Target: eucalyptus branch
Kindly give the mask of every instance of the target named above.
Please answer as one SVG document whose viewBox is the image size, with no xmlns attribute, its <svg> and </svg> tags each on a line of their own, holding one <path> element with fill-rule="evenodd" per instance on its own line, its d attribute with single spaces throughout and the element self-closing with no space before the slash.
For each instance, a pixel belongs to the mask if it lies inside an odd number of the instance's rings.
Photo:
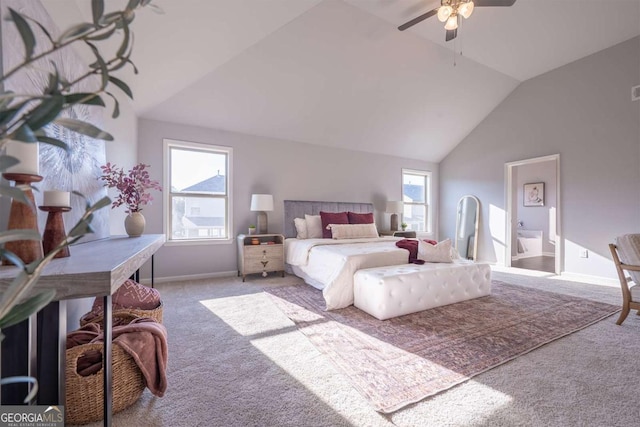
<svg viewBox="0 0 640 427">
<path fill-rule="evenodd" d="M 110 31 L 111 27 L 118 28 L 119 22 L 126 20 L 126 10 L 121 12 L 114 12 L 113 17 L 117 17 L 117 19 L 113 18 L 110 21 L 107 25 L 101 26 L 98 24 L 93 24 L 95 29 L 87 32 L 81 33 L 76 36 L 68 38 L 62 42 L 53 42 L 52 46 L 50 49 L 33 56 L 27 57 L 24 61 L 13 68 L 0 77 L 0 82 L 2 82 L 21 70 L 37 61 L 46 57 L 57 51 L 78 41 L 99 37 L 101 33 Z"/>
<path fill-rule="evenodd" d="M 70 89 L 74 85 L 87 78 L 91 76 L 101 74 L 101 69 L 95 69 L 87 72 L 76 79 L 67 83 L 63 85 L 61 89 L 62 91 Z M 111 64 L 116 62 L 122 58 L 115 57 L 105 63 L 108 71 L 114 71 L 108 68 Z M 105 92 L 105 89 L 102 88 L 92 93 L 99 94 Z"/>
<path fill-rule="evenodd" d="M 10 70 L 2 76 L 0 76 L 0 82 L 4 81 L 19 71 L 37 61 L 48 56 L 49 55 L 87 36 L 86 34 L 82 37 L 68 40 L 62 43 L 58 43 L 54 42 L 52 48 L 48 50 L 34 56 L 28 58 L 20 64 Z M 96 33 L 104 28 L 98 28 L 92 33 Z"/>
</svg>

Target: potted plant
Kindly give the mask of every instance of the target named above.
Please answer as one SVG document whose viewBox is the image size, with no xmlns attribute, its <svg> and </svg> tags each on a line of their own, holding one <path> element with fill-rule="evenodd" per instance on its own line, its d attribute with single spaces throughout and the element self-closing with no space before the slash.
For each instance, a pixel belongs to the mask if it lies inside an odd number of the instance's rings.
<svg viewBox="0 0 640 427">
<path fill-rule="evenodd" d="M 144 217 L 141 213 L 143 205 L 150 204 L 153 199 L 149 190 L 153 189 L 163 191 L 158 181 L 151 180 L 148 171 L 145 169 L 150 166 L 142 163 L 137 164 L 125 174 L 123 168 L 119 168 L 114 164 L 108 163 L 100 167 L 104 174 L 98 178 L 105 181 L 105 186 L 109 188 L 116 188 L 119 194 L 112 204 L 112 209 L 123 205 L 127 206 L 125 211 L 128 215 L 125 219 L 125 227 L 127 234 L 131 237 L 138 237 L 143 233 L 146 221 Z"/>
<path fill-rule="evenodd" d="M 248 228 L 248 234 L 251 235 L 256 234 L 256 226 L 254 224 L 250 224 Z"/>
<path fill-rule="evenodd" d="M 407 229 L 408 225 L 407 223 L 403 222 L 402 221 L 401 226 L 402 231 L 405 231 Z"/>
</svg>

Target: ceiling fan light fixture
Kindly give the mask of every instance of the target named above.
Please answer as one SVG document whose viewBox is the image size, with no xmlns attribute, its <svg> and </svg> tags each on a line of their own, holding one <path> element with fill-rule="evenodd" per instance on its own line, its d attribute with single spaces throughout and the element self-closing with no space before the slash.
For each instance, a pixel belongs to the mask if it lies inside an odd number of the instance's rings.
<svg viewBox="0 0 640 427">
<path fill-rule="evenodd" d="M 454 14 L 448 18 L 446 23 L 444 27 L 447 30 L 454 30 L 458 28 L 458 21 L 457 16 L 458 15 Z"/>
<path fill-rule="evenodd" d="M 467 2 L 463 3 L 459 6 L 458 11 L 458 13 L 464 17 L 466 19 L 470 17 L 473 12 L 474 8 L 474 4 L 472 0 Z"/>
<path fill-rule="evenodd" d="M 448 5 L 444 5 L 439 8 L 437 13 L 437 17 L 440 22 L 445 22 L 451 15 L 453 11 L 452 7 Z"/>
</svg>

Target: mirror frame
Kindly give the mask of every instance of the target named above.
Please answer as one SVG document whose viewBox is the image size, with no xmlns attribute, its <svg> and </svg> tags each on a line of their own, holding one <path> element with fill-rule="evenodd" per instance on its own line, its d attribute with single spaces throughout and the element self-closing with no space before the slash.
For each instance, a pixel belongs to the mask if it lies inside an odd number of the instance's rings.
<svg viewBox="0 0 640 427">
<path fill-rule="evenodd" d="M 474 262 L 477 261 L 478 237 L 479 222 L 480 210 L 480 203 L 478 198 L 472 195 L 463 195 L 459 200 L 456 207 L 457 212 L 456 215 L 455 243 L 455 249 L 458 254 L 464 259 L 472 259 Z M 473 258 L 469 258 L 465 256 L 460 255 L 458 248 L 458 236 L 460 224 L 460 220 L 461 212 L 460 205 L 465 198 L 470 198 L 474 200 L 476 204 L 476 212 L 474 228 Z M 467 251 L 468 254 L 468 248 Z"/>
</svg>

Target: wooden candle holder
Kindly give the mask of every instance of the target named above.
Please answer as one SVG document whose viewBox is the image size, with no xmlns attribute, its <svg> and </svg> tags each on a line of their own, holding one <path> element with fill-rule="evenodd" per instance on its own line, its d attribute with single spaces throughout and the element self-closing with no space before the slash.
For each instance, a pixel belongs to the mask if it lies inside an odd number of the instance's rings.
<svg viewBox="0 0 640 427">
<path fill-rule="evenodd" d="M 33 183 L 42 181 L 43 177 L 38 175 L 15 173 L 4 173 L 3 177 L 10 181 L 15 181 L 16 186 L 22 185 L 26 198 L 31 201 L 32 206 L 25 204 L 13 199 L 11 203 L 10 213 L 9 217 L 8 230 L 23 229 L 32 229 L 38 232 L 37 215 L 35 208 L 35 202 L 32 190 L 29 186 Z M 43 251 L 42 242 L 35 240 L 19 240 L 7 242 L 4 246 L 6 249 L 14 253 L 25 263 L 29 263 L 35 260 L 43 257 Z M 13 265 L 10 261 L 3 259 L 2 265 Z"/>
<path fill-rule="evenodd" d="M 48 215 L 43 236 L 42 246 L 45 255 L 49 253 L 54 249 L 65 239 L 66 235 L 64 224 L 63 216 L 62 214 L 71 210 L 71 207 L 59 206 L 40 206 L 39 209 L 48 213 Z M 54 256 L 54 258 L 70 257 L 70 251 L 67 245 Z"/>
</svg>

